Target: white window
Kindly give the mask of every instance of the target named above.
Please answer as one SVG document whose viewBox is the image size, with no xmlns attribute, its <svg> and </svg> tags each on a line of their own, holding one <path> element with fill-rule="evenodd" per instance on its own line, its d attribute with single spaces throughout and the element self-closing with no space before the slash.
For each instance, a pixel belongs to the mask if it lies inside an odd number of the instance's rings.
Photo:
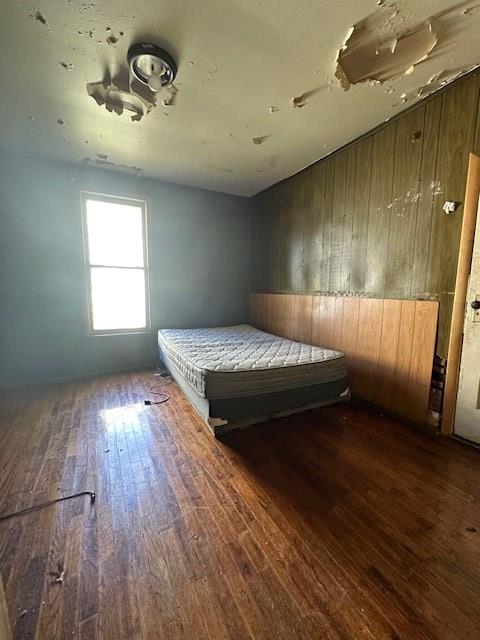
<svg viewBox="0 0 480 640">
<path fill-rule="evenodd" d="M 122 333 L 148 331 L 148 293 L 146 246 L 146 202 L 93 194 L 84 192 L 82 195 L 89 302 L 90 329 L 95 333 Z"/>
</svg>

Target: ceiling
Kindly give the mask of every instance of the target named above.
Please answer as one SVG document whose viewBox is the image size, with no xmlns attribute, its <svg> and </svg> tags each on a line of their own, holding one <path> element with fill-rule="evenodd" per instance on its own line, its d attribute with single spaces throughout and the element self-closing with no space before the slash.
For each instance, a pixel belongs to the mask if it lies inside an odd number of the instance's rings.
<svg viewBox="0 0 480 640">
<path fill-rule="evenodd" d="M 0 32 L 2 47 L 0 119 L 2 148 L 23 154 L 103 166 L 248 197 L 296 172 L 377 125 L 480 62 L 478 35 L 480 11 L 473 1 L 459 4 L 448 0 L 402 0 L 395 3 L 373 0 L 140 0 L 53 1 L 2 0 Z M 98 105 L 87 92 L 86 84 L 102 80 L 108 71 L 113 77 L 125 67 L 128 46 L 139 41 L 154 42 L 168 49 L 179 63 L 173 103 L 165 107 L 160 93 L 156 106 L 139 121 L 132 121 L 130 112 L 117 115 Z M 372 64 L 371 43 L 376 42 L 390 70 L 372 71 L 361 66 Z M 339 70 L 337 58 L 342 47 L 345 61 Z M 400 36 L 411 30 L 416 33 L 409 39 Z"/>
</svg>

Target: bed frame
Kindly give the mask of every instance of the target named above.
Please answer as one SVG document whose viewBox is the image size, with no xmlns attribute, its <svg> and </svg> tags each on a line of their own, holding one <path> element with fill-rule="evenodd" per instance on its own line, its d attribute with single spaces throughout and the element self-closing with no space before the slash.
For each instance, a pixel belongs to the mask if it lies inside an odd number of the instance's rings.
<svg viewBox="0 0 480 640">
<path fill-rule="evenodd" d="M 178 369 L 160 345 L 160 356 L 163 362 L 197 413 L 206 423 L 215 436 L 236 429 L 242 428 L 271 419 L 350 399 L 350 391 L 347 378 L 330 382 L 277 392 L 239 397 L 216 399 L 210 399 L 200 396 Z"/>
</svg>

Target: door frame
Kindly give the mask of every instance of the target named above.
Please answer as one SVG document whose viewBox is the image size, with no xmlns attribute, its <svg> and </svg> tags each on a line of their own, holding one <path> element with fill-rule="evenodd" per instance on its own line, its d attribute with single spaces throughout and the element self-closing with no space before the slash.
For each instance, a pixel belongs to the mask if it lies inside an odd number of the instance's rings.
<svg viewBox="0 0 480 640">
<path fill-rule="evenodd" d="M 463 340 L 463 335 L 465 319 L 465 310 L 475 235 L 476 222 L 480 191 L 480 156 L 470 152 L 469 158 L 460 244 L 456 278 L 447 362 L 441 433 L 448 436 L 453 434 Z"/>
</svg>

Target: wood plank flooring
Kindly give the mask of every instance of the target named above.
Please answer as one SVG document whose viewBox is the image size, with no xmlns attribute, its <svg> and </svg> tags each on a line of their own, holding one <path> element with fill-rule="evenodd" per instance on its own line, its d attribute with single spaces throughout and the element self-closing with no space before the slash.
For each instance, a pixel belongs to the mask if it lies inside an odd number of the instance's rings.
<svg viewBox="0 0 480 640">
<path fill-rule="evenodd" d="M 168 387 L 170 402 L 155 407 L 142 404 L 157 379 L 148 371 L 12 391 L 0 395 L 0 514 L 15 510 L 76 490 L 97 490 L 97 500 L 93 508 L 87 496 L 0 523 L 0 566 L 15 640 L 35 639 L 122 640 L 290 640 L 397 640 L 480 639 L 480 452 L 458 443 L 417 433 L 366 408 L 349 404 L 327 407 L 214 439 L 173 384 Z M 61 566 L 65 570 L 64 583 L 53 582 Z"/>
</svg>

